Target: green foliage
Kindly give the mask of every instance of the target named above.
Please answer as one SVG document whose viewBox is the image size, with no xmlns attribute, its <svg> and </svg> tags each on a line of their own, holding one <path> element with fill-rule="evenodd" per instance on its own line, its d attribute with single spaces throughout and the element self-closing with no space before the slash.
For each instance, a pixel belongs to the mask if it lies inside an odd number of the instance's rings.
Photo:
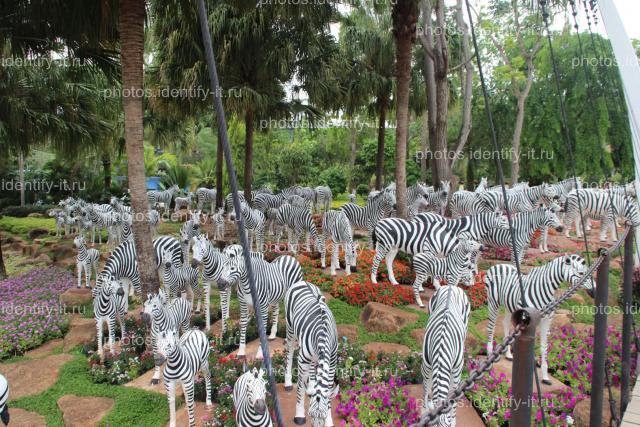
<svg viewBox="0 0 640 427">
<path fill-rule="evenodd" d="M 343 167 L 337 166 L 333 166 L 321 172 L 319 180 L 322 184 L 328 186 L 332 189 L 333 193 L 337 194 L 344 193 L 347 188 L 347 181 L 348 181 L 346 172 Z"/>
<path fill-rule="evenodd" d="M 181 165 L 175 165 L 168 168 L 162 176 L 161 182 L 164 188 L 168 188 L 176 184 L 177 184 L 180 189 L 190 188 L 191 184 L 191 176 L 192 172 L 191 168 Z"/>
<path fill-rule="evenodd" d="M 30 214 L 34 213 L 45 214 L 48 210 L 58 207 L 55 205 L 27 205 L 25 206 L 8 206 L 2 209 L 0 214 L 4 216 L 21 217 L 26 217 Z"/>
<path fill-rule="evenodd" d="M 0 217 L 0 229 L 15 234 L 26 236 L 32 229 L 41 228 L 49 230 L 49 233 L 55 233 L 55 220 L 52 218 L 44 218 L 24 217 L 20 218 L 7 216 Z"/>
</svg>

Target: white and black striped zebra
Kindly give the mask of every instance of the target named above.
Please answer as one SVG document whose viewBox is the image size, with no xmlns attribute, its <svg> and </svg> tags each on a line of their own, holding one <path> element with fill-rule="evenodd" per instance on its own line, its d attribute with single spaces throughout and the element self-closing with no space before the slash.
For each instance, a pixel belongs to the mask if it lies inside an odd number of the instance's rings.
<svg viewBox="0 0 640 427">
<path fill-rule="evenodd" d="M 369 200 L 366 205 L 362 207 L 352 203 L 345 204 L 340 209 L 344 211 L 350 222 L 353 229 L 358 228 L 367 230 L 369 246 L 373 247 L 372 235 L 377 223 L 384 218 L 389 216 L 392 211 L 396 209 L 396 201 L 394 193 L 390 191 L 383 191 Z"/>
<path fill-rule="evenodd" d="M 316 248 L 320 253 L 324 252 L 324 243 L 321 237 L 318 233 L 310 211 L 306 208 L 295 206 L 288 204 L 283 204 L 278 210 L 276 221 L 280 224 L 282 224 L 287 228 L 289 249 L 292 253 L 297 253 L 299 240 L 303 233 L 307 233 L 306 245 L 308 250 L 310 250 L 310 238 L 313 238 Z"/>
<path fill-rule="evenodd" d="M 194 392 L 195 379 L 199 371 L 204 378 L 206 390 L 206 406 L 211 408 L 211 382 L 209 366 L 210 343 L 204 332 L 196 329 L 191 329 L 179 337 L 177 331 L 161 331 L 158 337 L 157 351 L 154 355 L 155 365 L 159 366 L 166 362 L 163 374 L 165 386 L 169 404 L 170 414 L 169 427 L 176 427 L 175 395 L 177 383 L 181 383 L 183 389 L 189 417 L 189 427 L 195 427 Z"/>
<path fill-rule="evenodd" d="M 308 187 L 297 187 L 295 191 L 296 195 L 303 198 L 305 201 L 305 205 L 309 207 L 312 212 L 314 209 L 314 205 L 316 198 L 315 189 Z"/>
<path fill-rule="evenodd" d="M 313 203 L 309 200 L 299 195 L 295 194 L 290 196 L 286 199 L 287 203 L 293 206 L 302 208 L 307 209 L 311 214 L 313 207 Z"/>
<path fill-rule="evenodd" d="M 225 212 L 227 213 L 227 219 L 230 221 L 235 220 L 235 208 L 233 202 L 233 194 L 229 193 L 225 198 L 224 203 Z M 240 203 L 244 202 L 245 203 L 247 202 L 244 196 L 244 191 L 238 191 L 237 193 Z"/>
<path fill-rule="evenodd" d="M 151 208 L 158 204 L 162 202 L 164 209 L 164 214 L 168 216 L 171 203 L 173 198 L 180 190 L 178 185 L 174 184 L 169 188 L 165 190 L 161 191 L 153 190 L 147 192 L 147 199 Z"/>
<path fill-rule="evenodd" d="M 185 207 L 190 214 L 191 210 L 192 205 L 193 193 L 189 191 L 185 197 L 176 197 L 174 203 L 174 213 L 179 211 L 183 207 Z"/>
<path fill-rule="evenodd" d="M 225 225 L 224 210 L 225 209 L 221 208 L 212 215 L 212 220 L 214 235 L 214 240 L 224 240 L 225 234 Z"/>
<path fill-rule="evenodd" d="M 217 189 L 210 189 L 203 187 L 201 187 L 196 190 L 197 208 L 200 212 L 207 203 L 210 207 L 210 212 L 213 214 L 215 211 L 215 206 L 217 194 Z"/>
<path fill-rule="evenodd" d="M 584 259 L 578 255 L 564 255 L 556 258 L 542 266 L 531 269 L 528 274 L 522 274 L 522 280 L 525 306 L 540 310 L 556 299 L 553 295 L 563 281 L 572 284 L 586 276 L 587 267 Z M 510 264 L 498 264 L 489 269 L 484 279 L 488 294 L 489 322 L 487 327 L 488 339 L 488 352 L 492 353 L 493 345 L 494 328 L 500 306 L 504 306 L 508 309 L 503 322 L 505 336 L 509 334 L 511 315 L 509 315 L 521 307 L 522 296 L 516 268 Z M 541 365 L 544 384 L 550 384 L 546 357 L 547 345 L 547 337 L 553 314 L 541 319 L 540 326 Z M 590 296 L 594 297 L 595 285 L 591 277 L 583 284 Z M 506 354 L 506 358 L 511 358 L 510 350 Z"/>
<path fill-rule="evenodd" d="M 184 259 L 184 263 L 187 264 L 189 261 L 189 256 L 191 241 L 191 239 L 195 237 L 200 234 L 200 211 L 191 213 L 191 218 L 184 223 L 181 228 L 179 233 L 180 235 L 180 242 Z"/>
<path fill-rule="evenodd" d="M 463 190 L 459 190 L 452 195 L 449 203 L 449 207 L 452 219 L 470 215 L 474 215 L 486 211 L 485 206 L 478 197 L 479 193 Z"/>
<path fill-rule="evenodd" d="M 286 200 L 283 194 L 272 195 L 274 194 L 261 193 L 254 196 L 252 205 L 256 209 L 266 214 L 269 209 L 276 209 L 280 207 Z"/>
<path fill-rule="evenodd" d="M 348 196 L 349 203 L 356 203 L 357 200 L 357 196 L 356 191 L 354 188 L 351 193 Z"/>
<path fill-rule="evenodd" d="M 607 240 L 607 232 L 611 228 L 611 236 L 615 237 L 615 219 L 620 218 L 630 221 L 634 227 L 640 226 L 640 215 L 637 204 L 634 200 L 627 196 L 620 193 L 597 189 L 583 189 L 578 191 L 574 190 L 569 193 L 565 205 L 565 212 L 564 223 L 566 227 L 565 235 L 569 238 L 569 232 L 574 223 L 575 223 L 577 237 L 582 237 L 582 230 L 580 216 L 580 208 L 581 206 L 583 215 L 591 219 L 597 219 L 601 220 L 600 232 L 600 240 L 603 241 Z M 578 203 L 578 193 L 580 198 L 580 203 Z"/>
<path fill-rule="evenodd" d="M 314 190 L 315 199 L 314 203 L 318 213 L 326 212 L 330 210 L 333 199 L 333 194 L 329 186 L 317 186 Z"/>
<path fill-rule="evenodd" d="M 264 214 L 260 211 L 256 209 L 253 209 L 245 203 L 241 203 L 241 210 L 242 214 L 249 247 L 250 251 L 252 249 L 254 237 L 256 242 L 256 250 L 262 252 L 265 250 L 264 243 L 266 219 Z"/>
<path fill-rule="evenodd" d="M 540 207 L 531 211 L 523 212 L 514 215 L 512 222 L 516 253 L 514 255 L 510 229 L 497 229 L 480 239 L 482 243 L 495 248 L 509 248 L 511 260 L 515 263 L 517 255 L 518 262 L 522 263 L 526 249 L 529 247 L 531 239 L 535 231 L 543 227 L 551 227 L 559 232 L 563 232 L 563 227 L 555 212 L 550 208 L 544 207 Z"/>
<path fill-rule="evenodd" d="M 121 329 L 121 337 L 123 340 L 125 335 L 124 316 L 126 315 L 128 307 L 128 297 L 124 291 L 125 286 L 121 281 L 109 279 L 105 277 L 103 280 L 96 280 L 96 286 L 92 289 L 94 313 L 94 317 L 96 322 L 98 351 L 99 356 L 103 356 L 103 323 L 107 321 L 108 327 L 109 348 L 112 355 L 115 351 L 115 335 L 116 319 L 118 319 Z"/>
<path fill-rule="evenodd" d="M 498 228 L 509 228 L 506 218 L 500 212 L 489 212 L 476 215 L 454 219 L 448 219 L 434 213 L 424 213 L 417 215 L 413 221 L 409 221 L 399 218 L 388 218 L 381 220 L 375 228 L 373 235 L 373 240 L 376 252 L 372 264 L 371 281 L 377 284 L 377 271 L 381 261 L 385 257 L 389 279 L 392 284 L 398 284 L 394 276 L 392 264 L 396 255 L 399 250 L 412 254 L 429 251 L 441 256 L 447 255 L 456 247 L 458 238 L 463 237 L 478 241 Z"/>
<path fill-rule="evenodd" d="M 157 294 L 148 294 L 146 300 L 143 305 L 143 310 L 141 314 L 142 319 L 151 326 L 151 335 L 153 351 L 157 353 L 157 339 L 162 331 L 181 331 L 184 333 L 189 329 L 191 314 L 191 306 L 187 300 L 179 298 L 169 303 L 166 293 L 161 288 Z M 160 366 L 156 365 L 151 384 L 158 384 L 160 377 Z"/>
<path fill-rule="evenodd" d="M 511 213 L 525 212 L 532 210 L 541 202 L 549 203 L 556 195 L 554 191 L 548 184 L 544 183 L 538 186 L 523 188 L 515 188 L 507 190 L 509 209 Z M 487 191 L 478 193 L 478 198 L 485 211 L 501 210 L 505 210 L 505 205 L 502 191 Z"/>
<path fill-rule="evenodd" d="M 157 228 L 160 223 L 161 219 L 161 215 L 158 211 L 154 209 L 150 209 L 147 213 L 146 217 L 151 229 L 151 233 L 153 237 L 154 235 L 155 237 Z"/>
<path fill-rule="evenodd" d="M 225 292 L 233 283 L 238 282 L 238 297 L 240 309 L 240 341 L 237 356 L 244 357 L 246 344 L 246 329 L 249 322 L 249 306 L 260 305 L 263 325 L 267 326 L 269 308 L 273 309 L 273 319 L 271 333 L 268 339 L 272 340 L 276 338 L 279 312 L 279 303 L 283 298 L 286 291 L 292 284 L 302 280 L 302 270 L 300 264 L 294 257 L 286 255 L 279 256 L 270 263 L 257 257 L 251 257 L 257 301 L 253 301 L 247 276 L 242 247 L 238 245 L 232 245 L 224 248 L 224 253 L 228 260 L 225 270 L 217 282 L 220 290 Z M 262 351 L 260 346 L 256 358 L 262 358 Z"/>
<path fill-rule="evenodd" d="M 131 207 L 124 204 L 122 199 L 118 198 L 119 197 L 112 196 L 110 200 L 110 205 L 112 206 L 115 211 L 121 214 L 126 214 L 131 215 Z"/>
<path fill-rule="evenodd" d="M 236 380 L 233 391 L 233 398 L 235 410 L 235 419 L 238 427 L 272 427 L 272 421 L 267 409 L 266 400 L 266 387 L 265 370 L 253 368 L 252 370 L 247 371 Z"/>
<path fill-rule="evenodd" d="M 580 177 L 576 177 L 563 180 L 554 184 L 550 184 L 551 191 L 552 191 L 554 196 L 558 199 L 561 204 L 564 204 L 569 193 L 576 188 L 576 181 L 578 190 L 582 189 L 582 182 Z"/>
<path fill-rule="evenodd" d="M 120 234 L 118 230 L 121 225 L 122 219 L 121 215 L 115 211 L 113 209 L 110 205 L 106 205 L 112 210 L 100 209 L 95 205 L 89 205 L 83 212 L 84 219 L 89 219 L 94 225 L 98 232 L 99 243 L 102 244 L 102 230 L 107 230 L 108 232 L 110 244 L 114 244 L 117 242 L 110 240 L 115 236 L 119 236 Z"/>
<path fill-rule="evenodd" d="M 5 426 L 9 424 L 10 420 L 10 414 L 7 402 L 8 402 L 9 398 L 9 385 L 7 379 L 0 373 L 0 419 Z"/>
<path fill-rule="evenodd" d="M 430 315 L 427 324 L 423 344 L 423 356 L 421 369 L 423 378 L 424 400 L 424 410 L 431 410 L 438 406 L 447 402 L 449 398 L 449 393 L 457 388 L 460 382 L 464 359 L 465 342 L 470 309 L 470 304 L 464 291 L 458 287 L 446 286 L 437 290 L 430 301 L 429 306 Z M 431 425 L 455 427 L 457 405 L 453 404 L 449 410 L 440 415 L 436 421 Z"/>
<path fill-rule="evenodd" d="M 55 219 L 56 233 L 56 237 L 60 237 L 66 232 L 65 225 L 65 217 L 66 215 L 64 211 L 58 210 L 52 210 L 47 214 L 51 217 Z"/>
<path fill-rule="evenodd" d="M 457 286 L 460 281 L 467 278 L 469 273 L 473 268 L 474 260 L 474 254 L 482 251 L 485 248 L 478 242 L 462 238 L 456 248 L 444 257 L 439 257 L 429 251 L 419 253 L 414 255 L 413 260 L 413 267 L 416 277 L 413 285 L 413 289 L 416 302 L 419 307 L 423 308 L 424 306 L 420 297 L 420 289 L 422 285 L 426 280 L 428 276 L 432 276 L 432 283 L 437 291 L 440 287 L 440 279 L 445 279 L 448 286 Z"/>
<path fill-rule="evenodd" d="M 345 269 L 346 275 L 350 275 L 351 271 L 351 267 L 356 265 L 356 256 L 352 228 L 346 215 L 343 211 L 335 210 L 330 210 L 324 213 L 322 224 L 322 231 L 325 250 L 321 254 L 321 262 L 322 268 L 326 268 L 326 250 L 328 247 L 328 240 L 332 241 L 331 275 L 336 276 L 336 269 L 340 268 L 338 259 L 339 249 L 339 245 L 342 245 L 345 256 Z"/>
<path fill-rule="evenodd" d="M 179 267 L 174 266 L 172 260 L 172 252 L 169 250 L 164 250 L 162 254 L 162 262 L 164 266 L 163 285 L 165 291 L 169 298 L 180 297 L 182 292 L 186 293 L 188 299 L 193 307 L 194 298 L 201 299 L 203 294 L 202 290 L 199 286 L 199 269 L 187 263 Z"/>
<path fill-rule="evenodd" d="M 85 275 L 85 287 L 90 289 L 90 279 L 92 274 L 92 270 L 94 271 L 97 278 L 98 272 L 98 263 L 100 256 L 99 250 L 92 248 L 87 248 L 85 242 L 83 235 L 77 235 L 74 240 L 74 246 L 78 249 L 78 253 L 76 259 L 78 282 L 77 287 L 81 289 L 81 279 L 83 271 Z"/>
<path fill-rule="evenodd" d="M 474 191 L 477 193 L 483 192 L 488 190 L 488 181 L 487 177 L 482 177 L 478 185 Z"/>
<path fill-rule="evenodd" d="M 287 331 L 286 352 L 285 390 L 292 390 L 292 370 L 295 342 L 298 341 L 298 372 L 296 408 L 294 422 L 299 425 L 305 424 L 306 420 L 305 401 L 305 394 L 309 394 L 309 414 L 312 426 L 333 426 L 331 411 L 331 402 L 339 390 L 338 385 L 334 385 L 338 354 L 337 331 L 335 319 L 319 289 L 313 284 L 303 281 L 299 281 L 289 287 L 285 295 L 285 307 Z"/>
<path fill-rule="evenodd" d="M 134 242 L 131 240 L 122 243 L 116 247 L 107 259 L 103 268 L 96 282 L 99 282 L 101 276 L 115 280 L 120 280 L 132 285 L 136 294 L 141 295 L 142 293 L 139 274 L 136 261 L 136 251 Z M 161 236 L 154 239 L 153 243 L 155 255 L 155 264 L 163 276 L 163 268 L 161 262 L 162 252 L 167 249 L 171 251 L 173 255 L 173 262 L 175 266 L 181 266 L 183 263 L 182 251 L 178 240 L 170 236 Z"/>
<path fill-rule="evenodd" d="M 202 266 L 202 288 L 204 291 L 204 300 L 202 300 L 205 311 L 206 330 L 210 330 L 210 291 L 211 283 L 218 280 L 224 271 L 227 260 L 225 256 L 218 249 L 214 247 L 205 234 L 200 234 L 193 239 L 191 266 L 195 268 Z M 226 332 L 226 324 L 229 317 L 229 310 L 231 289 L 229 288 L 220 291 L 220 298 L 222 314 L 222 333 Z M 201 301 L 198 297 L 195 311 L 200 312 Z"/>
</svg>

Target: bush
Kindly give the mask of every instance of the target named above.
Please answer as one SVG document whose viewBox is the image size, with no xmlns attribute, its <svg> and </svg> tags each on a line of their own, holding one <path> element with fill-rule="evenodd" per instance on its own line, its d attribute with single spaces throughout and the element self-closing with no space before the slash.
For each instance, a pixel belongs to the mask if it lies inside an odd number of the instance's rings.
<svg viewBox="0 0 640 427">
<path fill-rule="evenodd" d="M 50 233 L 55 233 L 55 220 L 52 218 L 39 218 L 27 217 L 21 218 L 5 216 L 5 217 L 0 218 L 0 229 L 7 231 L 13 234 L 26 235 L 33 229 L 40 228 L 48 229 Z"/>
<path fill-rule="evenodd" d="M 366 196 L 368 195 L 370 191 L 368 186 L 365 184 L 359 184 L 356 188 L 356 193 L 361 196 Z"/>
<path fill-rule="evenodd" d="M 337 166 L 331 166 L 320 173 L 320 181 L 330 188 L 334 194 L 340 194 L 346 191 L 348 181 L 346 172 L 343 167 Z"/>
<path fill-rule="evenodd" d="M 0 213 L 1 215 L 5 216 L 18 217 L 22 218 L 27 216 L 32 213 L 40 213 L 46 215 L 48 210 L 58 207 L 55 205 L 28 205 L 23 207 L 21 206 L 9 206 L 4 208 Z"/>
</svg>

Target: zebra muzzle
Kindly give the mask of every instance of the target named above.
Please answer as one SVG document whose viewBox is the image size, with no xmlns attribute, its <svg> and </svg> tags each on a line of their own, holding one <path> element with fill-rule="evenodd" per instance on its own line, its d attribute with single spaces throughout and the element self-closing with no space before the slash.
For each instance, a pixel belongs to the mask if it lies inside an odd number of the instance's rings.
<svg viewBox="0 0 640 427">
<path fill-rule="evenodd" d="M 592 288 L 586 290 L 587 293 L 591 298 L 595 298 L 595 290 Z"/>
<path fill-rule="evenodd" d="M 155 366 L 161 366 L 166 360 L 166 358 L 164 356 L 156 354 L 154 354 L 154 362 Z"/>
<path fill-rule="evenodd" d="M 224 290 L 229 286 L 229 282 L 226 280 L 222 278 L 219 278 L 217 282 L 217 283 L 219 290 Z"/>
<path fill-rule="evenodd" d="M 261 415 L 265 414 L 266 410 L 266 404 L 264 400 L 265 399 L 257 399 L 254 405 L 254 409 L 257 414 Z"/>
<path fill-rule="evenodd" d="M 198 260 L 194 259 L 192 259 L 191 263 L 191 267 L 193 268 L 197 268 L 200 264 L 200 262 Z"/>
<path fill-rule="evenodd" d="M 142 320 L 146 323 L 150 323 L 151 321 L 151 317 L 148 313 L 142 312 L 140 314 Z"/>
<path fill-rule="evenodd" d="M 117 296 L 122 297 L 125 295 L 124 289 L 121 286 L 116 292 Z"/>
<path fill-rule="evenodd" d="M 8 405 L 5 404 L 3 411 L 0 414 L 0 418 L 5 426 L 9 424 L 10 420 L 10 415 Z"/>
</svg>

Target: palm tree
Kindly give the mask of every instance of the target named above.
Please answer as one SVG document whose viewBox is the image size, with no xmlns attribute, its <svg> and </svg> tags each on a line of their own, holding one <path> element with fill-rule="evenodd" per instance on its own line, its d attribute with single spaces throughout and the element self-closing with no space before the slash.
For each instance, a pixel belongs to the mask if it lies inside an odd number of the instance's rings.
<svg viewBox="0 0 640 427">
<path fill-rule="evenodd" d="M 397 80 L 396 97 L 396 150 L 395 167 L 397 213 L 400 218 L 407 218 L 406 172 L 407 147 L 409 119 L 409 100 L 411 77 L 411 56 L 412 46 L 416 36 L 416 25 L 418 17 L 418 9 L 417 0 L 397 0 L 394 4 L 392 9 L 393 33 L 396 43 L 396 76 Z"/>
<path fill-rule="evenodd" d="M 133 216 L 132 226 L 137 256 L 137 261 L 142 287 L 143 295 L 159 290 L 159 278 L 153 260 L 155 255 L 151 237 L 151 231 L 146 216 L 148 209 L 144 160 L 143 131 L 143 98 L 136 95 L 142 92 L 143 86 L 143 67 L 145 4 L 145 0 L 119 0 L 119 25 L 121 52 L 122 76 L 122 97 L 125 122 L 124 134 L 128 160 L 128 178 Z"/>
</svg>

